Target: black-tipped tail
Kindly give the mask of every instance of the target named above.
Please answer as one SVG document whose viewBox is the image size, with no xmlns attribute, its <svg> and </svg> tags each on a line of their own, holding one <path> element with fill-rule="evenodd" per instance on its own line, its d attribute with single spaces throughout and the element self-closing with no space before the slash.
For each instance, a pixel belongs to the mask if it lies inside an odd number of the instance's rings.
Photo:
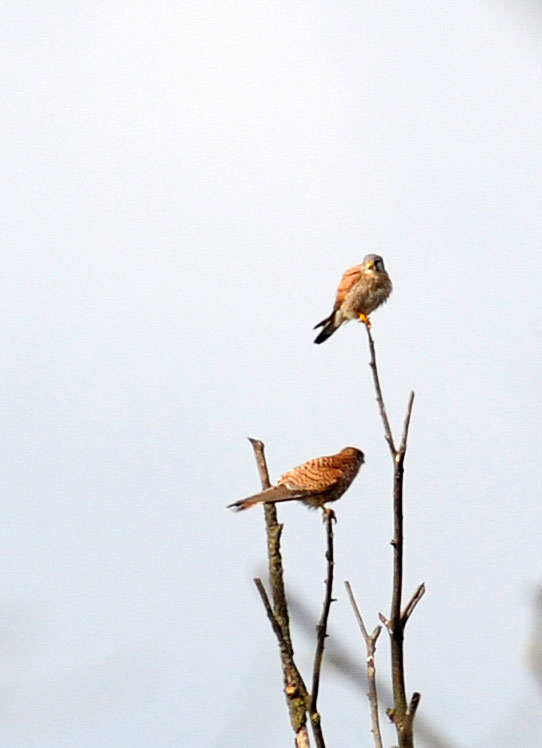
<svg viewBox="0 0 542 748">
<path fill-rule="evenodd" d="M 335 332 L 338 327 L 335 320 L 335 310 L 331 315 L 320 322 L 312 329 L 323 328 L 317 336 L 314 341 L 314 343 L 319 344 L 323 343 L 326 340 Z"/>
<path fill-rule="evenodd" d="M 292 498 L 297 498 L 294 492 L 293 492 L 284 485 L 276 485 L 278 486 L 273 486 L 259 493 L 228 505 L 227 507 L 235 511 L 242 511 L 263 502 L 272 502 L 272 503 L 289 500 Z"/>
<path fill-rule="evenodd" d="M 240 500 L 229 505 L 226 507 L 230 509 L 237 512 L 242 511 L 262 502 L 262 499 L 260 495 L 255 495 L 257 496 L 247 498 L 247 499 Z"/>
</svg>

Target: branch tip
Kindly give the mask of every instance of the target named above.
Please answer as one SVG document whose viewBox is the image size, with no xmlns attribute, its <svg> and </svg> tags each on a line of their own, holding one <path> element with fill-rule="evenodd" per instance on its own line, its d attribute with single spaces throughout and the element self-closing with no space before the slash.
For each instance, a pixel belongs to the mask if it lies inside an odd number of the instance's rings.
<svg viewBox="0 0 542 748">
<path fill-rule="evenodd" d="M 375 748 L 383 748 L 379 719 L 378 697 L 376 681 L 376 670 L 374 660 L 374 655 L 376 647 L 376 642 L 382 628 L 378 625 L 370 636 L 368 633 L 364 621 L 354 596 L 350 583 L 346 580 L 345 585 L 349 599 L 366 645 L 366 654 L 367 676 L 369 687 L 368 696 L 371 710 L 372 732 L 375 744 Z"/>
<path fill-rule="evenodd" d="M 424 583 L 421 583 L 411 598 L 401 615 L 401 620 L 403 627 L 404 627 L 412 614 L 415 608 L 425 593 L 426 589 Z"/>
</svg>

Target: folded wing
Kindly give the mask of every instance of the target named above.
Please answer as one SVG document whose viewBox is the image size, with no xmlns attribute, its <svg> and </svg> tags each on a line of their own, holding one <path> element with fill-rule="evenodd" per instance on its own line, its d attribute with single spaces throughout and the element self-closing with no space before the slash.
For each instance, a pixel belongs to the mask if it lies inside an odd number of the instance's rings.
<svg viewBox="0 0 542 748">
<path fill-rule="evenodd" d="M 360 279 L 363 273 L 363 265 L 360 264 L 346 270 L 337 289 L 337 295 L 335 305 L 335 309 L 339 308 L 342 304 L 349 292 Z"/>
</svg>

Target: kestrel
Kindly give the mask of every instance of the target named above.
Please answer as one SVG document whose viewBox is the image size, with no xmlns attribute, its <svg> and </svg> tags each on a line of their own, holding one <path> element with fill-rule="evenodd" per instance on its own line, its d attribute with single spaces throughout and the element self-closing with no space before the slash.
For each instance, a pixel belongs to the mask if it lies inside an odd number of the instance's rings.
<svg viewBox="0 0 542 748">
<path fill-rule="evenodd" d="M 335 455 L 319 457 L 310 460 L 284 474 L 279 480 L 277 484 L 257 494 L 238 501 L 228 506 L 238 511 L 244 510 L 259 503 L 266 502 L 272 503 L 295 500 L 300 500 L 310 508 L 324 507 L 325 503 L 335 501 L 340 498 L 350 485 L 356 476 L 364 460 L 364 455 L 358 448 L 348 447 Z"/>
<path fill-rule="evenodd" d="M 318 344 L 322 343 L 334 333 L 343 322 L 351 319 L 358 318 L 370 327 L 368 315 L 387 300 L 392 290 L 392 283 L 385 269 L 382 257 L 375 254 L 368 254 L 360 265 L 355 266 L 345 271 L 337 290 L 336 301 L 331 315 L 316 325 L 314 329 L 324 327 L 313 342 Z"/>
</svg>

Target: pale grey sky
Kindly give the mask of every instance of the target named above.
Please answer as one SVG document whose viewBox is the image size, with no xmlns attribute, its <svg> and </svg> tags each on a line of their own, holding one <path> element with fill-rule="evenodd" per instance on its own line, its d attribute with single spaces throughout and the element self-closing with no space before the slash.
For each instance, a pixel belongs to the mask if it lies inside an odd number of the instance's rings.
<svg viewBox="0 0 542 748">
<path fill-rule="evenodd" d="M 535 4 L 514 2 L 159 2 L 5 3 L 0 13 L 2 98 L 2 221 L 4 268 L 1 278 L 2 521 L 0 534 L 0 742 L 13 748 L 278 746 L 291 741 L 275 642 L 251 581 L 266 557 L 261 511 L 232 515 L 224 506 L 259 487 L 247 435 L 265 440 L 273 477 L 304 460 L 351 444 L 363 448 L 368 462 L 336 509 L 337 601 L 332 610 L 332 639 L 356 654 L 362 647 L 341 583 L 350 578 L 370 626 L 389 605 L 391 556 L 390 464 L 375 406 L 363 329 L 351 322 L 322 346 L 313 346 L 313 325 L 329 313 L 340 274 L 369 252 L 382 253 L 396 289 L 388 304 L 372 316 L 389 414 L 398 429 L 410 389 L 417 391 L 406 476 L 406 595 L 424 580 L 428 590 L 407 631 L 407 686 L 423 693 L 419 712 L 463 748 L 474 747 L 497 730 L 505 713 L 517 739 L 516 706 L 536 699 L 525 663 L 532 587 L 542 577 L 539 444 L 542 138 L 542 15 Z M 281 507 L 287 582 L 318 615 L 323 592 L 323 528 L 318 516 L 298 506 Z M 324 671 L 320 700 L 329 744 L 362 745 L 370 739 L 364 694 Z M 308 667 L 313 647 L 296 628 L 301 665 Z M 376 663 L 385 677 L 389 654 L 383 640 Z"/>
</svg>

